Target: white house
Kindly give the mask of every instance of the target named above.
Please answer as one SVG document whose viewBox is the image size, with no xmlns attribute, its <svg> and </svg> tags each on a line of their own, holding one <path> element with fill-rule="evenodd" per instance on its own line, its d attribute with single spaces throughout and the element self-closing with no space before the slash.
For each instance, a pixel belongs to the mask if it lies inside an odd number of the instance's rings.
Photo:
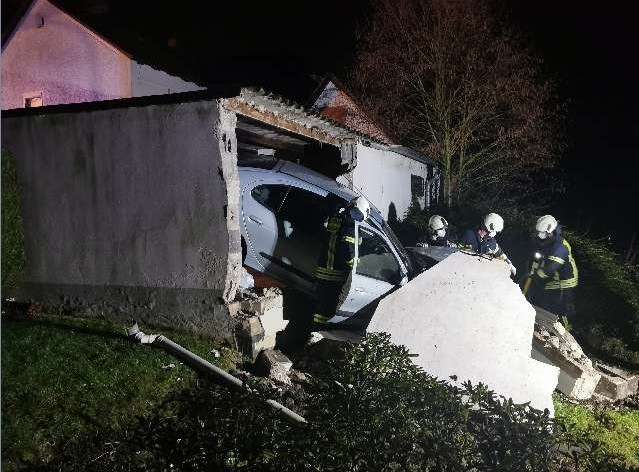
<svg viewBox="0 0 639 472">
<path fill-rule="evenodd" d="M 311 100 L 311 107 L 322 116 L 337 122 L 359 133 L 363 138 L 359 139 L 355 147 L 356 165 L 350 173 L 338 177 L 338 181 L 358 190 L 370 200 L 387 218 L 393 207 L 400 219 L 404 216 L 412 201 L 418 202 L 421 208 L 427 208 L 437 201 L 440 188 L 440 171 L 435 161 L 409 148 L 394 144 L 392 138 L 368 116 L 349 92 L 334 78 L 327 78 L 320 85 Z"/>
<path fill-rule="evenodd" d="M 2 109 L 12 109 L 26 107 L 104 100 L 200 90 L 196 84 L 181 79 L 137 62 L 128 54 L 92 30 L 56 5 L 47 0 L 34 0 L 3 41 L 2 48 L 2 74 L 1 79 Z"/>
</svg>

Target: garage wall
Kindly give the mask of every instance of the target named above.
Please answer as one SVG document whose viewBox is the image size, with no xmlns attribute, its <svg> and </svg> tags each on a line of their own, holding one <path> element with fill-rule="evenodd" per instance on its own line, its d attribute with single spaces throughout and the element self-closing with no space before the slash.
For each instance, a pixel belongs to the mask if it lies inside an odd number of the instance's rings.
<svg viewBox="0 0 639 472">
<path fill-rule="evenodd" d="M 216 99 L 187 103 L 129 106 L 124 99 L 120 108 L 82 111 L 80 105 L 67 107 L 73 111 L 40 115 L 2 116 L 2 146 L 15 155 L 21 184 L 27 261 L 25 297 L 79 304 L 96 313 L 117 312 L 129 316 L 132 308 L 155 324 L 211 330 L 220 328 L 213 321 L 224 301 L 234 299 L 241 259 L 238 217 L 238 183 L 236 163 L 235 116 L 221 109 Z"/>
<path fill-rule="evenodd" d="M 395 206 L 397 216 L 401 219 L 409 208 L 412 196 L 411 183 L 411 175 L 420 176 L 426 183 L 428 176 L 428 169 L 427 165 L 392 151 L 373 148 L 358 144 L 356 150 L 357 164 L 352 174 L 353 185 L 363 193 L 383 214 L 387 219 L 391 202 Z M 429 205 L 428 188 L 418 200 L 422 207 Z"/>
</svg>

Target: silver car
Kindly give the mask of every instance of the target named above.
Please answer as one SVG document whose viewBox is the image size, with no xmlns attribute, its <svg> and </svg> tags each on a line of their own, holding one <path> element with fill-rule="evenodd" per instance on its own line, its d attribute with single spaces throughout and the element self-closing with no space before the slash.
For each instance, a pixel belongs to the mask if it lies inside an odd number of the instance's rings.
<svg viewBox="0 0 639 472">
<path fill-rule="evenodd" d="M 358 195 L 352 190 L 325 176 L 307 168 L 290 162 L 269 158 L 258 157 L 240 160 L 239 164 L 241 211 L 241 229 L 244 265 L 313 296 L 315 291 L 314 273 L 325 236 L 324 223 L 329 215 Z M 378 210 L 373 207 L 369 218 L 359 226 L 359 234 L 362 240 L 359 250 L 359 260 L 355 265 L 343 292 L 336 316 L 329 321 L 334 322 L 344 321 L 365 308 L 396 287 L 407 282 L 412 266 L 405 249 L 387 224 Z"/>
</svg>

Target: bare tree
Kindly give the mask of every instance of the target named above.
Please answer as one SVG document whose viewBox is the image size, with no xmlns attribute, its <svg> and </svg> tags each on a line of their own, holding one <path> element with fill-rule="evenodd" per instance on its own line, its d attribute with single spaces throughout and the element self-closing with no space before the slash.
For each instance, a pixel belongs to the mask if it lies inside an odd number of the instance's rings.
<svg viewBox="0 0 639 472">
<path fill-rule="evenodd" d="M 528 50 L 492 0 L 373 0 L 370 16 L 360 29 L 358 55 L 349 82 L 360 98 L 397 139 L 428 154 L 441 164 L 443 179 L 442 191 L 445 203 L 450 206 L 455 201 L 477 195 L 496 197 L 508 189 L 529 182 L 538 170 L 551 168 L 561 152 L 562 141 L 559 129 L 560 110 L 554 99 L 552 83 L 541 78 L 541 62 Z"/>
</svg>

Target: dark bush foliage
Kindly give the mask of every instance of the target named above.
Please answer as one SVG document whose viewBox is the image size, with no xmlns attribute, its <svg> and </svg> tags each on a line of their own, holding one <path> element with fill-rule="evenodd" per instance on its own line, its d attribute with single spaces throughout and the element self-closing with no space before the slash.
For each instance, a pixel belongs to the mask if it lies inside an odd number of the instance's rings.
<svg viewBox="0 0 639 472">
<path fill-rule="evenodd" d="M 2 276 L 2 293 L 5 297 L 10 295 L 16 288 L 21 278 L 25 263 L 24 244 L 18 180 L 14 158 L 3 149 L 1 153 L 2 191 L 2 208 L 1 212 L 2 244 L 1 264 Z"/>
<path fill-rule="evenodd" d="M 142 418 L 124 431 L 112 431 L 70 442 L 54 462 L 40 466 L 36 470 L 77 471 L 173 470 L 188 471 L 222 470 L 295 471 L 567 471 L 616 470 L 613 459 L 600 457 L 594 444 L 569 436 L 561 425 L 549 418 L 547 413 L 498 399 L 482 385 L 457 388 L 431 377 L 413 364 L 406 348 L 391 344 L 387 335 L 372 335 L 360 344 L 347 349 L 343 359 L 330 363 L 316 373 L 305 390 L 279 391 L 255 385 L 257 395 L 233 393 L 215 386 L 185 391 L 150 418 Z M 260 397 L 274 396 L 306 416 L 308 425 L 288 424 L 260 404 Z"/>
</svg>

